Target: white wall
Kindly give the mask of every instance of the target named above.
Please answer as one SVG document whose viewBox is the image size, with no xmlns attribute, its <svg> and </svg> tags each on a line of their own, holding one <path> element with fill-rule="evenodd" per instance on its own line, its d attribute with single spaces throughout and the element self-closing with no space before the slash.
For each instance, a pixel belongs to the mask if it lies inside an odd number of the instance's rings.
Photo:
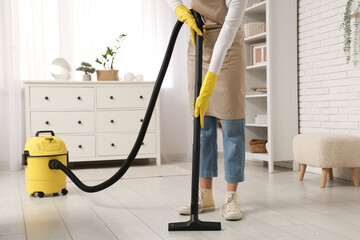
<svg viewBox="0 0 360 240">
<path fill-rule="evenodd" d="M 351 64 L 346 64 L 346 58 L 343 51 L 343 32 L 340 28 L 345 10 L 347 0 L 300 0 L 299 5 L 299 94 L 300 120 L 300 133 L 311 132 L 334 132 L 354 134 L 360 137 L 360 67 L 355 67 Z M 334 173 L 335 177 L 350 179 L 349 169 L 334 169 Z M 309 169 L 309 171 L 321 172 L 318 169 Z"/>
</svg>

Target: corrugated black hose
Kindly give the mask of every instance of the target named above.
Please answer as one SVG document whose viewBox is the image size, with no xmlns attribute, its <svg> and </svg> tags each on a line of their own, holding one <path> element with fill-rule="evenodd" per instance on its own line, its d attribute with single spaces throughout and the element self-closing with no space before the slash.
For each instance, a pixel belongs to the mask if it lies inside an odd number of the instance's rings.
<svg viewBox="0 0 360 240">
<path fill-rule="evenodd" d="M 104 182 L 94 186 L 88 186 L 81 182 L 75 174 L 68 168 L 59 161 L 55 159 L 49 161 L 49 169 L 57 169 L 63 171 L 74 183 L 78 187 L 82 190 L 86 192 L 97 192 L 103 190 L 108 187 L 112 185 L 120 179 L 126 172 L 130 166 L 137 155 L 145 136 L 152 115 L 160 90 L 161 86 L 169 64 L 176 40 L 179 32 L 184 22 L 177 21 L 172 32 L 163 62 L 158 75 L 146 113 L 136 141 L 130 153 L 120 169 L 109 179 Z"/>
</svg>

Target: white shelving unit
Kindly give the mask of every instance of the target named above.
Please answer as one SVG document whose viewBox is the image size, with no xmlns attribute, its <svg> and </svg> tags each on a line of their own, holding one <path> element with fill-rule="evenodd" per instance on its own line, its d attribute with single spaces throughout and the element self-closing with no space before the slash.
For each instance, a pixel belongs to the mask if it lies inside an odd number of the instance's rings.
<svg viewBox="0 0 360 240">
<path fill-rule="evenodd" d="M 266 40 L 266 35 L 267 33 L 265 32 L 260 34 L 259 34 L 249 37 L 245 38 L 244 40 L 247 44 L 247 42 L 251 42 L 261 40 Z"/>
<path fill-rule="evenodd" d="M 267 161 L 269 167 L 268 169 L 270 173 L 274 172 L 274 162 L 279 161 L 286 161 L 293 160 L 292 147 L 292 139 L 298 132 L 297 78 L 297 0 L 288 0 L 284 1 L 274 0 L 268 0 L 261 2 L 258 0 L 249 0 L 247 9 L 246 9 L 243 23 L 256 22 L 266 22 L 266 32 L 253 36 L 244 38 L 247 55 L 247 63 L 246 86 L 248 94 L 252 87 L 267 87 L 267 94 L 256 95 L 246 94 L 246 159 L 250 160 Z M 267 62 L 260 65 L 251 65 L 250 60 L 250 45 L 265 42 L 266 42 L 267 52 Z M 253 139 L 268 139 L 268 153 L 251 153 L 249 142 Z M 267 124 L 255 124 L 255 114 L 267 114 Z M 294 170 L 298 170 L 298 164 L 294 163 L 293 166 Z"/>
<path fill-rule="evenodd" d="M 262 97 L 266 98 L 269 96 L 266 94 L 260 94 L 256 95 L 246 95 L 246 98 L 261 98 Z"/>
<path fill-rule="evenodd" d="M 265 13 L 266 9 L 266 1 L 261 2 L 259 1 L 252 1 L 250 0 L 249 3 L 249 4 L 245 12 L 245 14 L 261 14 Z"/>
<path fill-rule="evenodd" d="M 247 66 L 247 70 L 266 70 L 267 66 L 266 62 L 265 64 L 260 64 L 251 66 Z"/>
<path fill-rule="evenodd" d="M 266 124 L 262 124 L 250 123 L 245 125 L 248 127 L 266 127 L 267 129 L 268 125 Z"/>
</svg>

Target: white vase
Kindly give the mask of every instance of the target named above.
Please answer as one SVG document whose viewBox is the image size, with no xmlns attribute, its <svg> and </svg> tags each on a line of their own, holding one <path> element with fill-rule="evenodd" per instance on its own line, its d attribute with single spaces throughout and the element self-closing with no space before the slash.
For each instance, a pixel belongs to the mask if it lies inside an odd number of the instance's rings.
<svg viewBox="0 0 360 240">
<path fill-rule="evenodd" d="M 83 77 L 83 81 L 91 81 L 91 75 L 89 74 L 84 74 Z"/>
<path fill-rule="evenodd" d="M 144 80 L 144 76 L 141 74 L 137 74 L 135 77 L 135 81 L 143 81 Z"/>
<path fill-rule="evenodd" d="M 124 80 L 127 81 L 134 81 L 135 78 L 134 73 L 130 72 L 126 72 L 124 75 Z"/>
</svg>

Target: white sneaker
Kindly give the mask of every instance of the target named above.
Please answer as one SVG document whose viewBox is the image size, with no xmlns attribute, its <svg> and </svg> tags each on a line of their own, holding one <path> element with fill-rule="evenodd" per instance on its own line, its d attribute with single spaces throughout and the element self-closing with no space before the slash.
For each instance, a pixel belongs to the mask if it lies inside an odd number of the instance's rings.
<svg viewBox="0 0 360 240">
<path fill-rule="evenodd" d="M 198 211 L 198 213 L 200 213 L 210 211 L 214 211 L 215 209 L 215 207 L 212 195 L 212 189 L 200 189 L 199 192 Z M 189 204 L 185 206 L 179 208 L 179 213 L 182 215 L 190 215 L 191 213 L 191 205 Z"/>
<path fill-rule="evenodd" d="M 226 220 L 239 220 L 242 218 L 242 214 L 238 205 L 237 200 L 237 195 L 235 191 L 227 191 L 225 197 L 225 202 L 222 207 L 220 212 L 222 217 Z"/>
</svg>

